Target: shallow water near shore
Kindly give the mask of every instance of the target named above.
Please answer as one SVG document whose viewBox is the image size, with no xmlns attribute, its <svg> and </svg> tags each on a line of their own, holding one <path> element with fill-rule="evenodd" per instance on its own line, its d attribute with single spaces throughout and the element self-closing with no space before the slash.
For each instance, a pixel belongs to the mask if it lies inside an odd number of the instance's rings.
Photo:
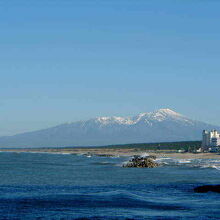
<svg viewBox="0 0 220 220">
<path fill-rule="evenodd" d="M 122 163 L 130 159 L 125 157 L 99 157 L 95 156 L 89 157 L 84 156 L 67 154 L 17 153 L 0 153 L 0 219 L 78 219 L 82 218 L 87 219 L 220 219 L 220 194 L 214 193 L 209 193 L 201 194 L 193 192 L 193 188 L 200 185 L 209 184 L 220 184 L 220 172 L 218 169 L 220 161 L 207 159 L 201 160 L 180 160 L 173 158 L 167 158 L 157 160 L 165 165 L 154 169 L 142 168 L 121 168 Z"/>
</svg>

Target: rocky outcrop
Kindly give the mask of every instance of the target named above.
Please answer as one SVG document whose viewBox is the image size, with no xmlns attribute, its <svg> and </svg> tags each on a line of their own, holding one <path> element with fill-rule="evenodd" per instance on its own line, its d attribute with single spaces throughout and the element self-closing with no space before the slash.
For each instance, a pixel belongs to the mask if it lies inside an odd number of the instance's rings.
<svg viewBox="0 0 220 220">
<path fill-rule="evenodd" d="M 129 162 L 123 165 L 123 167 L 132 168 L 130 167 L 143 168 L 154 168 L 159 166 L 160 165 L 156 162 L 155 161 L 156 157 L 154 156 L 144 156 L 146 157 L 140 156 L 134 156 Z"/>
<path fill-rule="evenodd" d="M 205 186 L 201 186 L 194 188 L 194 192 L 200 193 L 215 192 L 220 193 L 220 185 L 203 185 Z"/>
</svg>

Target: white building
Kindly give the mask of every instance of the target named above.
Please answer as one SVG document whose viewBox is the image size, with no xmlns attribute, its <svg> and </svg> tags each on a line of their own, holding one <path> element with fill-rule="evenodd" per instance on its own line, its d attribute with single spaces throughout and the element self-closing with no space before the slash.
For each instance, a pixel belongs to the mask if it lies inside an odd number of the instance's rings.
<svg viewBox="0 0 220 220">
<path fill-rule="evenodd" d="M 216 130 L 208 131 L 204 130 L 203 132 L 203 136 L 202 145 L 203 149 L 209 149 L 209 148 L 213 149 L 217 147 L 220 147 L 220 135 Z"/>
</svg>

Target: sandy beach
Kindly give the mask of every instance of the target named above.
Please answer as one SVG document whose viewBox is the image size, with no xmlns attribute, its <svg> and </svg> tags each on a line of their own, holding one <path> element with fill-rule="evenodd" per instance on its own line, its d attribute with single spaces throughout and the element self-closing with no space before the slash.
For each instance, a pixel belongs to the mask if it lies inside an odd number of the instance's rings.
<svg viewBox="0 0 220 220">
<path fill-rule="evenodd" d="M 141 155 L 147 153 L 151 155 L 154 155 L 159 158 L 171 158 L 190 159 L 220 159 L 220 154 L 216 153 L 178 153 L 175 151 L 170 151 L 172 150 L 167 151 L 163 150 L 152 151 L 144 150 L 136 148 L 116 148 L 118 149 L 112 148 L 61 148 L 57 149 L 53 148 L 42 148 L 34 149 L 28 148 L 25 148 L 21 149 L 1 149 L 0 151 L 3 152 L 11 152 L 20 153 L 24 152 L 29 153 L 27 152 L 34 153 L 50 153 L 71 154 L 93 155 L 94 155 L 106 157 L 117 156 L 126 156 Z"/>
</svg>

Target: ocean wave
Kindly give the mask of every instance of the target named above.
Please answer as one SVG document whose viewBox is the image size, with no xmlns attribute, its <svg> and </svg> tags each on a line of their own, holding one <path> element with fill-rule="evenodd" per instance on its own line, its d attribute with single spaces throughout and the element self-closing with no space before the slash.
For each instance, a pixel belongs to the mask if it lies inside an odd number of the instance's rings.
<svg viewBox="0 0 220 220">
<path fill-rule="evenodd" d="M 127 191 L 117 190 L 115 191 L 101 192 L 86 194 L 77 193 L 75 194 L 66 194 L 50 195 L 48 194 L 44 196 L 37 197 L 28 197 L 20 198 L 22 197 L 14 198 L 7 198 L 7 203 L 13 204 L 17 206 L 25 206 L 29 208 L 34 207 L 38 209 L 43 208 L 49 210 L 51 209 L 64 207 L 67 208 L 69 207 L 74 208 L 139 208 L 148 209 L 153 210 L 151 209 L 160 210 L 182 210 L 185 208 L 181 204 L 175 205 L 170 202 L 164 202 L 160 200 L 156 201 L 153 201 L 147 197 L 139 195 Z M 6 204 L 5 199 L 1 198 L 0 205 Z"/>
<path fill-rule="evenodd" d="M 220 170 L 220 166 L 218 166 L 211 164 L 205 164 L 207 165 L 202 165 L 199 167 L 204 168 L 214 168 L 215 169 Z"/>
<path fill-rule="evenodd" d="M 97 165 L 117 165 L 115 163 L 111 162 L 95 162 L 90 164 Z"/>
<path fill-rule="evenodd" d="M 183 166 L 197 168 L 211 168 L 215 169 L 220 170 L 220 160 L 212 159 L 187 159 L 169 158 L 158 158 L 157 157 L 156 162 L 163 164 L 161 165 L 170 166 Z"/>
<path fill-rule="evenodd" d="M 191 163 L 193 162 L 189 159 L 180 159 L 175 161 L 178 163 L 182 163 L 180 164 L 184 163 L 182 164 L 187 163 Z"/>
</svg>

